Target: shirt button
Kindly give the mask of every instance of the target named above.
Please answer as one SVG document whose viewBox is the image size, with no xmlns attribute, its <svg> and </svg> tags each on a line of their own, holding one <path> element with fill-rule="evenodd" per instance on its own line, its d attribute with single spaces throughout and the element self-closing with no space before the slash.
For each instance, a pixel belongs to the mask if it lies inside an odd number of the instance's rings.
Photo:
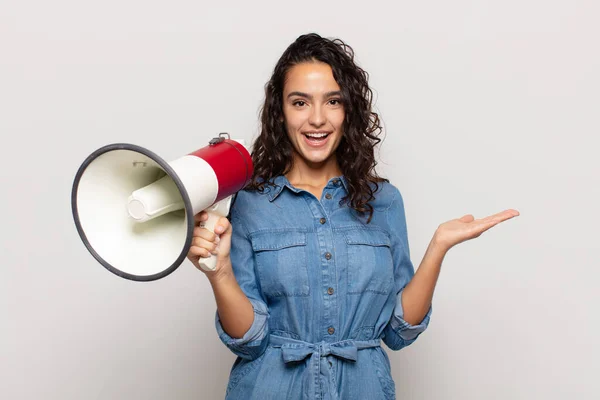
<svg viewBox="0 0 600 400">
<path fill-rule="evenodd" d="M 333 335 L 335 331 L 336 330 L 332 327 L 329 327 L 327 331 L 330 335 Z"/>
<path fill-rule="evenodd" d="M 325 224 L 326 220 L 325 218 L 321 218 L 320 221 L 321 224 Z"/>
<path fill-rule="evenodd" d="M 329 287 L 327 291 L 328 294 L 331 295 L 334 293 L 334 289 L 331 287 Z"/>
<path fill-rule="evenodd" d="M 337 185 L 335 186 L 339 185 L 339 181 L 340 183 L 339 179 L 335 178 L 337 179 L 335 179 L 332 181 L 334 185 Z"/>
<path fill-rule="evenodd" d="M 328 192 L 325 196 L 325 198 L 329 200 L 330 199 L 332 198 L 332 195 L 329 193 Z"/>
<path fill-rule="evenodd" d="M 325 258 L 328 260 L 330 260 L 332 257 L 331 253 L 327 252 L 326 254 L 325 252 Z"/>
</svg>

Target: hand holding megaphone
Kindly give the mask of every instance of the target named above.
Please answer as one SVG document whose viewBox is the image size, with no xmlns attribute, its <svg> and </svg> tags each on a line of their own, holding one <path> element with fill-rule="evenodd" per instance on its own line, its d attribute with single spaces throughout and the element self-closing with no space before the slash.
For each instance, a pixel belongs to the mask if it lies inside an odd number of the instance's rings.
<svg viewBox="0 0 600 400">
<path fill-rule="evenodd" d="M 226 273 L 222 268 L 227 268 L 231 269 L 231 263 L 229 258 L 231 245 L 232 227 L 228 219 L 206 211 L 203 211 L 195 216 L 195 220 L 198 225 L 194 230 L 192 244 L 188 253 L 187 257 L 192 263 L 196 267 L 208 275 Z"/>
</svg>

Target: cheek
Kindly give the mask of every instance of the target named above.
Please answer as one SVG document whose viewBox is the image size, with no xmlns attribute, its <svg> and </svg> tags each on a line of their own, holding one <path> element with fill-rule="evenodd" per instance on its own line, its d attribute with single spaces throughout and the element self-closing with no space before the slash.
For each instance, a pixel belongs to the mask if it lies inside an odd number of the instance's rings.
<svg viewBox="0 0 600 400">
<path fill-rule="evenodd" d="M 336 114 L 332 122 L 335 128 L 341 132 L 343 135 L 343 126 L 345 118 L 345 114 L 343 111 L 337 114 Z"/>
<path fill-rule="evenodd" d="M 293 113 L 288 113 L 285 118 L 285 125 L 289 134 L 293 133 L 301 128 L 303 124 L 304 120 L 300 115 Z"/>
<path fill-rule="evenodd" d="M 287 120 L 285 121 L 286 133 L 289 135 L 287 136 L 292 136 L 295 132 L 297 129 L 297 128 L 293 122 L 294 121 Z"/>
</svg>

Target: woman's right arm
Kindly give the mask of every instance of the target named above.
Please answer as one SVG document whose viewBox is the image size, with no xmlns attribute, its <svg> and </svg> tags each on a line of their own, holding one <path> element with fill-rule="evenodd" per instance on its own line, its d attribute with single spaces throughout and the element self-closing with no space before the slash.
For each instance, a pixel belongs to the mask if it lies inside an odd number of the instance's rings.
<svg viewBox="0 0 600 400">
<path fill-rule="evenodd" d="M 191 262 L 207 276 L 212 287 L 217 305 L 216 326 L 221 340 L 234 354 L 249 359 L 255 359 L 263 353 L 268 344 L 268 312 L 266 304 L 260 292 L 254 270 L 254 257 L 251 245 L 241 221 L 237 220 L 232 215 L 232 224 L 224 217 L 217 222 L 214 234 L 205 228 L 195 227 L 194 236 L 188 256 Z M 199 259 L 210 255 L 210 253 L 217 255 L 216 269 L 212 271 L 203 271 L 199 265 Z M 207 213 L 203 212 L 196 215 L 196 222 L 206 221 Z"/>
<path fill-rule="evenodd" d="M 254 311 L 251 303 L 248 298 L 242 291 L 233 274 L 230 260 L 223 261 L 230 264 L 223 269 L 229 270 L 227 272 L 212 276 L 212 273 L 207 273 L 215 297 L 219 319 L 225 332 L 233 338 L 242 338 L 246 332 L 250 329 L 254 320 Z"/>
</svg>

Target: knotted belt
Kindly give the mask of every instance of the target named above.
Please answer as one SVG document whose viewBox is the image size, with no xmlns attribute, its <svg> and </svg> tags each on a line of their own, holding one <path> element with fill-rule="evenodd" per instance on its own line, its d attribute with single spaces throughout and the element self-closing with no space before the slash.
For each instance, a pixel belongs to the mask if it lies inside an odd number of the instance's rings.
<svg viewBox="0 0 600 400">
<path fill-rule="evenodd" d="M 303 360 L 310 356 L 303 378 L 303 400 L 339 400 L 335 379 L 334 375 L 327 364 L 328 360 L 327 357 L 332 356 L 345 361 L 356 361 L 359 350 L 376 347 L 380 347 L 380 339 L 369 340 L 365 341 L 348 340 L 344 340 L 332 343 L 325 342 L 311 343 L 275 335 L 270 335 L 270 346 L 281 349 L 283 361 L 286 363 L 298 362 Z"/>
</svg>

